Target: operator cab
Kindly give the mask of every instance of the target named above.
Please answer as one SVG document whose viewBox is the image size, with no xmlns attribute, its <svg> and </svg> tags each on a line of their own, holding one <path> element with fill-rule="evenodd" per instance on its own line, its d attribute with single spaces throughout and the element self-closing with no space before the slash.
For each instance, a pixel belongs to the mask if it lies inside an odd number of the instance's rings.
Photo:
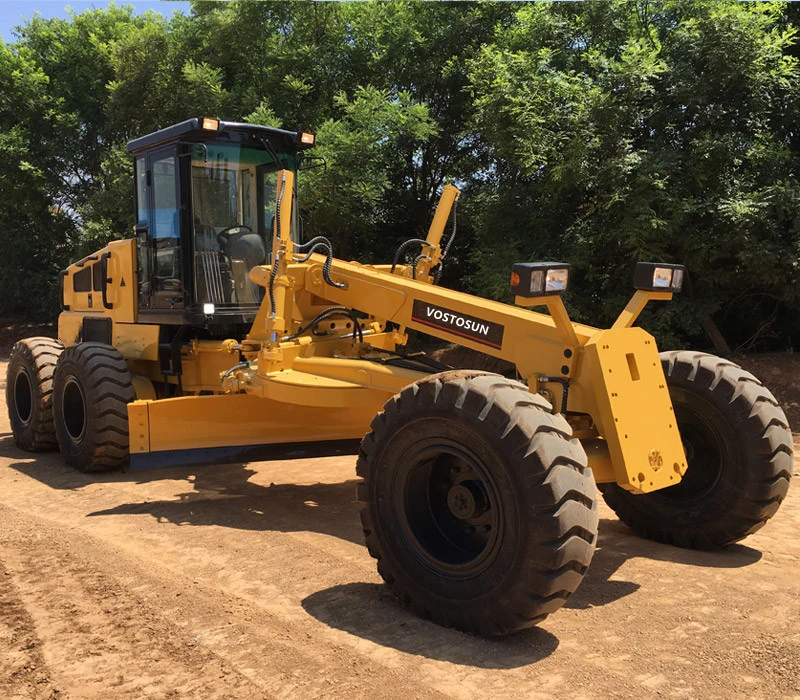
<svg viewBox="0 0 800 700">
<path fill-rule="evenodd" d="M 159 324 L 201 325 L 252 323 L 265 290 L 249 280 L 250 268 L 269 263 L 278 173 L 282 168 L 296 172 L 302 151 L 313 146 L 314 136 L 267 127 L 205 118 L 193 118 L 129 142 L 127 148 L 134 158 L 136 187 L 136 227 L 138 270 L 138 309 L 140 320 Z M 294 241 L 299 237 L 295 205 L 290 235 Z"/>
</svg>

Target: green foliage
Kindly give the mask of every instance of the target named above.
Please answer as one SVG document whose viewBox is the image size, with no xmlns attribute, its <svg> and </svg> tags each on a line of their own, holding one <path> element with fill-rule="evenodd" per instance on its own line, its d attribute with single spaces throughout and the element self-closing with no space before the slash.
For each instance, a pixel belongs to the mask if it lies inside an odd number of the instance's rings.
<svg viewBox="0 0 800 700">
<path fill-rule="evenodd" d="M 453 180 L 462 190 L 459 233 L 443 282 L 506 300 L 509 265 L 519 260 L 562 259 L 573 264 L 573 284 L 566 301 L 577 318 L 601 326 L 614 318 L 630 293 L 631 270 L 638 259 L 667 260 L 688 265 L 688 289 L 672 303 L 649 311 L 643 322 L 667 345 L 709 345 L 708 331 L 717 328 L 733 347 L 784 347 L 800 343 L 800 232 L 798 42 L 800 11 L 792 4 L 608 0 L 585 3 L 308 3 L 231 1 L 193 2 L 190 16 L 134 15 L 126 5 L 74 14 L 69 20 L 32 19 L 20 29 L 18 42 L 0 46 L 0 233 L 0 312 L 52 313 L 59 266 L 116 238 L 131 235 L 133 200 L 131 162 L 124 148 L 127 140 L 192 116 L 205 115 L 317 132 L 316 154 L 325 156 L 328 166 L 300 173 L 301 209 L 306 235 L 330 236 L 338 255 L 368 261 L 388 260 L 401 240 L 424 235 L 443 184 Z"/>
<path fill-rule="evenodd" d="M 372 88 L 357 88 L 351 101 L 343 92 L 335 97 L 335 104 L 341 111 L 340 119 L 330 119 L 320 125 L 317 136 L 319 143 L 317 154 L 326 158 L 327 168 L 309 171 L 302 179 L 301 200 L 310 203 L 303 225 L 310 231 L 324 232 L 337 242 L 337 252 L 346 257 L 365 256 L 370 262 L 375 252 L 386 252 L 374 234 L 384 220 L 383 205 L 393 184 L 391 174 L 403 168 L 408 161 L 419 156 L 421 149 L 437 131 L 425 106 L 415 102 L 407 91 L 392 96 L 390 91 Z"/>
<path fill-rule="evenodd" d="M 523 218 L 501 245 L 530 259 L 555 256 L 574 262 L 576 287 L 569 300 L 577 317 L 595 323 L 609 323 L 629 293 L 630 273 L 637 259 L 667 260 L 686 264 L 691 275 L 683 302 L 657 317 L 662 331 L 705 345 L 702 330 L 712 314 L 732 344 L 747 344 L 778 329 L 765 323 L 764 314 L 797 309 L 799 288 L 795 194 L 795 156 L 788 145 L 782 110 L 797 89 L 797 60 L 787 53 L 794 43 L 795 29 L 781 26 L 781 6 L 667 2 L 663 3 L 591 3 L 585 10 L 572 5 L 528 6 L 519 11 L 515 31 L 500 33 L 471 65 L 476 108 L 475 127 L 502 164 L 499 187 L 492 188 L 475 255 L 480 289 L 492 289 L 508 273 L 497 264 L 508 256 L 480 254 L 489 243 L 498 239 L 494 222 L 503 217 Z M 784 333 L 797 334 L 797 322 L 784 326 Z M 746 324 L 741 314 L 744 299 L 749 304 Z"/>
</svg>

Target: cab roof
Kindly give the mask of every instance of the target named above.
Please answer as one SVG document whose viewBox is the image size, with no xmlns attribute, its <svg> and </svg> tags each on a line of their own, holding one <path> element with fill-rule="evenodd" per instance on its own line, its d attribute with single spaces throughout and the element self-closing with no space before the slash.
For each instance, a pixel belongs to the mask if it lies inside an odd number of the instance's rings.
<svg viewBox="0 0 800 700">
<path fill-rule="evenodd" d="M 127 142 L 127 150 L 133 153 L 180 140 L 191 141 L 206 141 L 219 137 L 242 141 L 264 137 L 268 138 L 275 145 L 289 146 L 299 150 L 310 148 L 314 144 L 302 140 L 302 133 L 253 124 L 214 120 L 200 117 L 195 117 Z M 203 128 L 204 124 L 210 124 L 217 123 L 217 128 Z"/>
</svg>

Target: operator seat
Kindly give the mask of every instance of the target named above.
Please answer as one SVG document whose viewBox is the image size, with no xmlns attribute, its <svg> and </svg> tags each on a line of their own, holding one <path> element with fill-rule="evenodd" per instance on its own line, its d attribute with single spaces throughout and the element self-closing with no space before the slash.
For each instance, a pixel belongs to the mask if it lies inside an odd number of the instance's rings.
<svg viewBox="0 0 800 700">
<path fill-rule="evenodd" d="M 249 278 L 249 272 L 253 267 L 265 264 L 267 255 L 264 242 L 260 235 L 246 230 L 229 234 L 225 247 L 225 252 L 231 262 L 235 290 L 239 303 L 259 303 L 263 290 L 260 286 L 253 283 Z"/>
</svg>

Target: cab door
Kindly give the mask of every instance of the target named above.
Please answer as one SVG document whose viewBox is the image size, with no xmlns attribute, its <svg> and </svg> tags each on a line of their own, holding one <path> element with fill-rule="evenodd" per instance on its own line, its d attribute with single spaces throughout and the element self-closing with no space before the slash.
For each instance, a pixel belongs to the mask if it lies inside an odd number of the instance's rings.
<svg viewBox="0 0 800 700">
<path fill-rule="evenodd" d="M 136 228 L 139 278 L 139 307 L 155 309 L 175 309 L 184 307 L 184 267 L 181 240 L 179 163 L 174 146 L 152 151 L 136 159 L 137 199 L 137 224 Z"/>
</svg>

